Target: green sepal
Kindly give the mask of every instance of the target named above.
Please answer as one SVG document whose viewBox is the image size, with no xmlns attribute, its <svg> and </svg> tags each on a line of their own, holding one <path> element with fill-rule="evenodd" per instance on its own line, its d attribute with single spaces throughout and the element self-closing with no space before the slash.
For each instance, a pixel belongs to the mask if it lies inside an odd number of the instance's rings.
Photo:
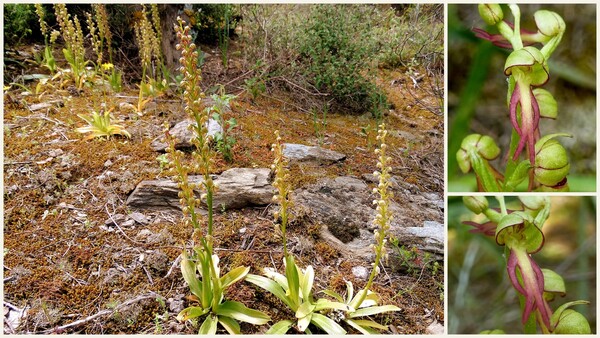
<svg viewBox="0 0 600 338">
<path fill-rule="evenodd" d="M 524 245 L 525 248 L 528 253 L 534 253 L 540 250 L 545 240 L 542 230 L 533 224 L 534 220 L 529 214 L 521 211 L 516 211 L 502 217 L 496 228 L 496 243 L 501 246 L 506 244 L 507 240 L 507 236 L 511 236 L 514 232 L 514 227 L 523 223 L 524 228 L 519 233 L 519 237 L 525 237 L 520 239 L 519 238 L 519 243 Z"/>
<path fill-rule="evenodd" d="M 524 77 L 530 85 L 535 87 L 544 85 L 549 80 L 549 71 L 546 59 L 539 49 L 532 46 L 527 46 L 523 48 L 513 51 L 506 59 L 504 70 L 505 75 L 517 74 L 517 68 L 520 72 L 519 76 Z"/>
<path fill-rule="evenodd" d="M 547 301 L 551 301 L 555 298 L 555 294 L 558 294 L 562 296 L 566 295 L 566 290 L 563 278 L 555 272 L 549 269 L 542 268 L 541 270 L 543 274 L 544 278 L 544 299 Z"/>
<path fill-rule="evenodd" d="M 553 332 L 555 334 L 591 334 L 591 329 L 589 323 L 585 317 L 577 311 L 570 309 L 565 309 L 561 314 L 559 318 L 556 326 Z"/>
<path fill-rule="evenodd" d="M 538 104 L 540 112 L 540 116 L 546 118 L 556 119 L 558 112 L 558 107 L 557 102 L 549 91 L 541 88 L 536 88 L 532 90 Z"/>
<path fill-rule="evenodd" d="M 577 305 L 586 305 L 590 303 L 589 301 L 579 300 L 578 301 L 574 301 L 568 302 L 562 305 L 555 310 L 551 317 L 551 325 L 554 329 L 555 328 L 561 319 L 563 312 L 569 308 L 569 307 Z"/>
</svg>

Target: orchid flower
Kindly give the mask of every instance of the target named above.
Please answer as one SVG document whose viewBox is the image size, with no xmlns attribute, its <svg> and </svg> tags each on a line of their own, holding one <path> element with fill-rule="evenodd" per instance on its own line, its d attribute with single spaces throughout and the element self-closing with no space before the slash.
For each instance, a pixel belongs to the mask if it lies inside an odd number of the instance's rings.
<svg viewBox="0 0 600 338">
<path fill-rule="evenodd" d="M 573 305 L 588 303 L 584 301 L 569 302 L 560 307 L 553 313 L 548 303 L 554 293 L 565 295 L 564 282 L 560 276 L 552 270 L 541 269 L 531 255 L 539 251 L 544 245 L 545 237 L 542 231 L 542 226 L 549 216 L 550 210 L 550 201 L 548 197 L 534 196 L 520 196 L 522 210 L 510 210 L 506 208 L 503 197 L 497 197 L 501 208 L 490 208 L 486 196 L 465 196 L 462 201 L 468 209 L 477 214 L 485 214 L 489 221 L 482 223 L 478 223 L 470 221 L 463 223 L 475 227 L 470 232 L 478 232 L 495 238 L 496 243 L 501 246 L 505 246 L 507 273 L 512 285 L 517 292 L 523 296 L 522 311 L 522 324 L 529 323 L 532 315 L 543 333 L 589 333 L 590 329 L 586 319 L 580 314 L 567 308 Z M 535 326 L 532 333 L 535 333 Z"/>
</svg>

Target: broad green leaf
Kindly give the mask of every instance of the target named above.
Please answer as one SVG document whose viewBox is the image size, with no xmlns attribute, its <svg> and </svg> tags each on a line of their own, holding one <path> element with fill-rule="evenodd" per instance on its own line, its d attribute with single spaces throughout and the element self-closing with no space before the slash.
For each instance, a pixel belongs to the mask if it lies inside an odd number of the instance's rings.
<svg viewBox="0 0 600 338">
<path fill-rule="evenodd" d="M 383 325 L 371 320 L 365 320 L 349 319 L 363 327 L 370 327 L 375 328 L 381 330 L 388 330 L 388 326 L 387 325 Z"/>
<path fill-rule="evenodd" d="M 290 299 L 292 303 L 296 308 L 301 303 L 300 299 L 299 278 L 298 268 L 295 264 L 293 256 L 289 255 L 290 256 L 285 257 L 286 265 L 286 277 L 288 282 Z"/>
<path fill-rule="evenodd" d="M 313 313 L 312 318 L 312 323 L 319 327 L 331 335 L 345 335 L 347 332 L 338 324 L 332 319 L 323 315 L 317 313 Z"/>
<path fill-rule="evenodd" d="M 272 326 L 269 329 L 266 333 L 267 334 L 273 334 L 282 335 L 287 333 L 287 332 L 291 327 L 294 323 L 294 321 L 288 320 L 283 320 L 276 323 Z"/>
<path fill-rule="evenodd" d="M 314 271 L 313 267 L 311 265 L 307 266 L 306 271 L 303 275 L 301 281 L 300 280 L 303 299 L 306 301 L 310 300 L 310 297 L 314 281 Z"/>
<path fill-rule="evenodd" d="M 303 318 L 315 310 L 316 305 L 309 302 L 310 301 L 306 301 L 302 303 L 301 303 L 297 310 L 295 314 L 296 318 Z"/>
<path fill-rule="evenodd" d="M 230 285 L 244 278 L 248 273 L 250 269 L 249 267 L 238 267 L 230 271 L 222 277 L 221 278 L 221 287 L 224 289 Z"/>
<path fill-rule="evenodd" d="M 177 320 L 182 321 L 199 317 L 209 312 L 210 308 L 204 308 L 196 306 L 192 306 L 194 307 L 190 307 L 186 308 L 180 312 L 177 316 Z"/>
<path fill-rule="evenodd" d="M 271 268 L 265 268 L 263 272 L 264 272 L 265 276 L 269 278 L 274 280 L 276 282 L 283 288 L 286 293 L 289 289 L 288 283 L 285 275 L 279 273 L 273 269 Z"/>
<path fill-rule="evenodd" d="M 354 291 L 352 282 L 348 281 L 346 281 L 347 290 L 346 301 L 347 304 L 350 303 L 353 298 L 354 294 Z"/>
<path fill-rule="evenodd" d="M 207 335 L 215 335 L 217 330 L 217 325 L 218 321 L 216 317 L 212 315 L 208 315 L 202 324 L 199 330 L 198 334 Z"/>
<path fill-rule="evenodd" d="M 392 305 L 385 305 L 381 306 L 376 306 L 364 308 L 361 308 L 349 314 L 348 318 L 353 318 L 373 315 L 386 312 L 396 311 L 400 311 L 401 309 L 396 306 Z"/>
<path fill-rule="evenodd" d="M 298 324 L 297 324 L 299 332 L 304 332 L 308 327 L 312 320 L 314 313 L 310 312 L 305 316 L 298 319 Z"/>
<path fill-rule="evenodd" d="M 202 290 L 201 299 L 203 307 L 209 307 L 213 299 L 213 296 L 221 296 L 219 295 L 215 295 L 215 291 L 210 277 L 210 260 L 208 259 L 208 255 L 204 254 L 205 255 L 198 254 L 198 263 L 200 267 L 199 271 L 201 271 L 202 277 Z"/>
<path fill-rule="evenodd" d="M 271 318 L 267 315 L 260 311 L 248 308 L 243 304 L 239 302 L 235 301 L 226 301 L 223 303 L 219 304 L 216 311 L 219 316 L 223 316 L 230 317 L 237 320 L 253 324 L 258 325 L 266 324 Z"/>
<path fill-rule="evenodd" d="M 344 300 L 342 296 L 338 293 L 334 291 L 330 290 L 324 290 L 320 292 L 322 292 L 327 295 L 333 298 L 334 298 L 340 302 L 344 302 Z"/>
<path fill-rule="evenodd" d="M 344 303 L 340 302 L 336 302 L 332 301 L 322 298 L 323 299 L 320 299 L 316 302 L 315 307 L 313 311 L 317 312 L 326 309 L 336 309 L 341 310 L 346 312 L 350 311 L 354 311 L 355 310 L 348 305 Z"/>
<path fill-rule="evenodd" d="M 367 326 L 362 325 L 358 323 L 358 320 L 348 319 L 346 319 L 345 322 L 355 329 L 361 333 L 366 335 L 373 334 L 377 334 L 379 333 L 375 330 Z M 384 328 L 387 329 L 387 327 Z"/>
<path fill-rule="evenodd" d="M 218 316 L 218 320 L 221 325 L 227 330 L 229 334 L 240 334 L 240 328 L 239 324 L 235 319 L 225 316 Z"/>
<path fill-rule="evenodd" d="M 362 295 L 365 291 L 366 290 L 362 289 L 356 293 L 356 295 L 348 305 L 352 308 L 356 309 L 360 307 L 363 304 L 358 304 Z"/>
<path fill-rule="evenodd" d="M 278 283 L 268 278 L 261 276 L 252 274 L 248 274 L 245 279 L 247 281 L 271 293 L 278 298 L 283 302 L 291 309 L 295 312 L 297 308 L 291 301 L 282 288 Z"/>
<path fill-rule="evenodd" d="M 202 285 L 196 276 L 196 266 L 194 262 L 190 260 L 188 256 L 186 251 L 183 251 L 182 255 L 181 266 L 181 271 L 184 279 L 190 288 L 191 292 L 195 295 L 200 298 L 202 297 Z M 203 307 L 208 305 L 203 303 Z"/>
</svg>

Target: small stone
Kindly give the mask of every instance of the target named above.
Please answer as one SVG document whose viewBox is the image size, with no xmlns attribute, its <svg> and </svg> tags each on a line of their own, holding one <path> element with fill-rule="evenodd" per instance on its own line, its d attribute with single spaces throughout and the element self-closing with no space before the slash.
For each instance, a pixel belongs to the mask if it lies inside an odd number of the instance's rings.
<svg viewBox="0 0 600 338">
<path fill-rule="evenodd" d="M 121 214 L 117 214 L 113 215 L 106 220 L 105 220 L 104 224 L 108 226 L 111 226 L 116 223 L 115 222 L 120 224 L 126 220 L 125 215 Z"/>
<path fill-rule="evenodd" d="M 127 102 L 121 102 L 119 105 L 119 110 L 122 112 L 134 112 L 136 109 L 134 105 Z"/>
<path fill-rule="evenodd" d="M 113 163 L 109 158 L 104 164 L 104 167 L 110 167 Z"/>
<path fill-rule="evenodd" d="M 64 153 L 62 149 L 58 148 L 59 149 L 54 149 L 49 151 L 48 154 L 51 157 L 57 157 L 63 154 Z"/>
<path fill-rule="evenodd" d="M 145 240 L 154 234 L 151 231 L 147 229 L 143 229 L 136 235 L 135 239 L 138 241 L 142 241 Z"/>
<path fill-rule="evenodd" d="M 149 217 L 148 217 L 143 214 L 139 212 L 135 212 L 131 214 L 130 213 L 129 217 L 134 220 L 134 221 L 143 225 L 146 225 L 150 223 Z"/>
<path fill-rule="evenodd" d="M 184 301 L 182 300 L 172 300 L 170 297 L 169 308 L 170 312 L 177 313 L 181 312 L 184 308 Z"/>
<path fill-rule="evenodd" d="M 365 267 L 361 266 L 357 266 L 352 268 L 352 272 L 355 277 L 366 280 L 367 279 L 369 275 L 369 271 Z"/>
<path fill-rule="evenodd" d="M 433 321 L 426 329 L 426 334 L 437 335 L 443 335 L 444 333 L 444 326 L 436 321 Z"/>
<path fill-rule="evenodd" d="M 239 228 L 239 233 L 242 234 L 246 233 L 247 229 L 248 228 L 244 227 L 240 229 Z"/>
</svg>

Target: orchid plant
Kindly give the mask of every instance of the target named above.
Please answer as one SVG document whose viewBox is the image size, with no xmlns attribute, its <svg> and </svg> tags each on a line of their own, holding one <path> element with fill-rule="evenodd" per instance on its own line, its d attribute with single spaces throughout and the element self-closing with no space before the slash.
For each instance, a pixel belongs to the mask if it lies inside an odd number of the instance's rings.
<svg viewBox="0 0 600 338">
<path fill-rule="evenodd" d="M 180 71 L 185 75 L 182 84 L 185 89 L 184 96 L 185 110 L 194 120 L 193 130 L 196 134 L 192 141 L 197 150 L 193 154 L 196 164 L 192 166 L 185 165 L 183 160 L 184 154 L 175 148 L 175 141 L 166 131 L 169 144 L 167 151 L 171 159 L 171 168 L 180 189 L 179 195 L 186 221 L 192 224 L 194 229 L 193 236 L 194 246 L 191 256 L 185 250 L 181 256 L 181 272 L 193 295 L 189 297 L 195 304 L 184 309 L 178 314 L 177 319 L 181 321 L 196 320 L 200 317 L 205 317 L 199 328 L 199 334 L 216 335 L 219 323 L 229 334 L 240 334 L 240 326 L 238 321 L 259 325 L 265 324 L 271 319 L 267 314 L 247 307 L 240 302 L 225 299 L 225 290 L 233 284 L 242 280 L 248 275 L 250 267 L 237 267 L 221 276 L 218 255 L 214 254 L 213 220 L 213 198 L 216 188 L 210 174 L 214 155 L 209 146 L 210 140 L 206 126 L 209 116 L 201 101 L 204 95 L 199 84 L 202 78 L 197 62 L 198 52 L 190 33 L 190 27 L 178 16 L 178 25 L 174 25 L 179 42 L 176 48 L 182 52 Z M 202 173 L 204 181 L 197 185 L 189 182 L 188 173 L 193 170 Z M 196 210 L 203 199 L 207 206 L 207 215 L 206 219 Z M 194 188 L 201 188 L 205 193 L 198 199 Z"/>
<path fill-rule="evenodd" d="M 519 196 L 521 207 L 515 210 L 508 209 L 503 197 L 496 197 L 500 205 L 500 209 L 490 208 L 486 196 L 469 196 L 462 199 L 467 208 L 476 214 L 484 214 L 488 220 L 482 224 L 470 221 L 463 223 L 475 227 L 470 231 L 493 237 L 498 245 L 505 247 L 505 254 L 508 276 L 513 287 L 518 292 L 522 313 L 522 322 L 524 326 L 524 333 L 537 333 L 538 329 L 545 334 L 555 333 L 570 334 L 587 334 L 591 333 L 590 325 L 584 316 L 568 307 L 576 305 L 590 303 L 583 300 L 568 302 L 559 307 L 553 312 L 548 302 L 553 299 L 555 294 L 565 295 L 566 291 L 563 278 L 553 270 L 540 268 L 532 256 L 543 248 L 545 240 L 542 228 L 550 213 L 550 201 L 548 197 L 530 196 Z M 499 333 L 499 329 L 485 332 Z"/>
<path fill-rule="evenodd" d="M 565 22 L 557 13 L 546 10 L 539 10 L 533 15 L 538 29 L 535 33 L 520 29 L 520 9 L 516 4 L 507 5 L 514 19 L 514 23 L 505 22 L 503 8 L 497 4 L 482 4 L 478 7 L 481 18 L 488 24 L 497 28 L 500 34 L 491 34 L 479 28 L 473 29 L 477 37 L 487 40 L 502 48 L 513 49 L 505 61 L 504 73 L 508 78 L 508 87 L 507 100 L 512 132 L 504 175 L 489 162 L 499 157 L 501 150 L 490 136 L 471 134 L 463 139 L 460 150 L 456 154 L 458 164 L 463 174 L 473 170 L 476 176 L 479 190 L 489 192 L 514 191 L 524 180 L 528 178 L 527 191 L 568 191 L 567 177 L 570 165 L 565 148 L 554 138 L 563 136 L 570 137 L 567 133 L 560 133 L 541 136 L 539 124 L 541 118 L 556 119 L 558 111 L 556 101 L 550 92 L 541 88 L 549 79 L 548 60 L 560 42 L 565 31 Z M 541 49 L 535 46 L 541 44 Z"/>
</svg>

